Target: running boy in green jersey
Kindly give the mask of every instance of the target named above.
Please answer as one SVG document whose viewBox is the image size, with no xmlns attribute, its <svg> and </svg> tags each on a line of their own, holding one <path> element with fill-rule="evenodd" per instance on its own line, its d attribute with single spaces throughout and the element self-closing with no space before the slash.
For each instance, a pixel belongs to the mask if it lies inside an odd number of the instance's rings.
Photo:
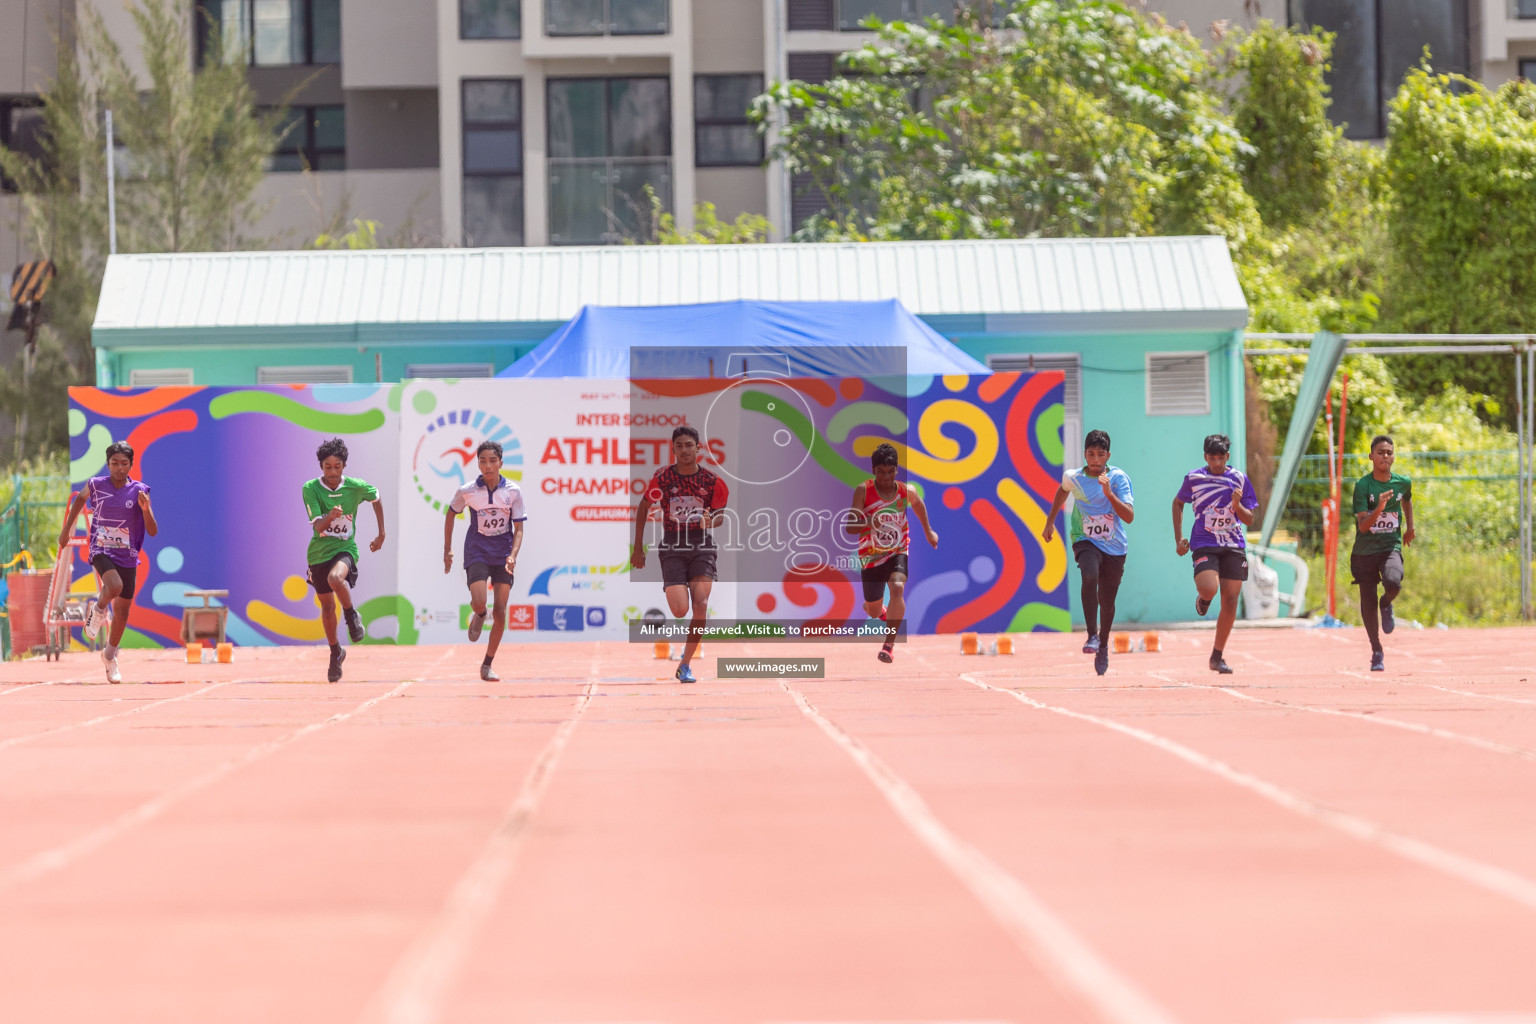
<svg viewBox="0 0 1536 1024">
<path fill-rule="evenodd" d="M 322 621 L 330 649 L 329 682 L 340 681 L 345 652 L 339 644 L 335 603 L 339 599 L 351 641 L 356 644 L 364 639 L 364 628 L 352 602 L 351 590 L 358 580 L 357 562 L 359 554 L 355 539 L 355 519 L 359 508 L 365 501 L 372 503 L 377 519 L 377 535 L 369 546 L 373 553 L 381 549 L 385 538 L 384 509 L 376 488 L 360 479 L 343 476 L 348 457 L 347 445 L 338 436 L 320 445 L 316 452 L 322 475 L 303 485 L 302 496 L 313 534 L 308 546 L 308 580 L 315 589 L 321 605 Z"/>
<path fill-rule="evenodd" d="M 1104 430 L 1090 430 L 1084 441 L 1084 467 L 1066 473 L 1054 499 L 1041 536 L 1046 543 L 1053 541 L 1055 520 L 1069 496 L 1075 499 L 1070 528 L 1071 547 L 1082 577 L 1081 596 L 1088 635 L 1082 652 L 1095 654 L 1095 670 L 1100 676 L 1107 672 L 1109 647 L 1117 594 L 1123 575 L 1128 549 L 1125 524 L 1134 520 L 1134 500 L 1130 477 L 1121 469 L 1109 465 L 1110 437 Z"/>
<path fill-rule="evenodd" d="M 1352 507 L 1358 527 L 1351 553 L 1351 571 L 1360 591 L 1361 616 L 1372 648 L 1370 669 L 1384 672 L 1384 653 L 1378 632 L 1378 584 L 1382 587 L 1379 603 L 1379 632 L 1390 633 L 1396 628 L 1392 605 L 1401 590 L 1404 574 L 1402 547 L 1415 539 L 1411 480 L 1392 471 L 1396 448 L 1388 435 L 1378 435 L 1372 439 L 1370 453 L 1373 470 L 1355 484 Z"/>
</svg>

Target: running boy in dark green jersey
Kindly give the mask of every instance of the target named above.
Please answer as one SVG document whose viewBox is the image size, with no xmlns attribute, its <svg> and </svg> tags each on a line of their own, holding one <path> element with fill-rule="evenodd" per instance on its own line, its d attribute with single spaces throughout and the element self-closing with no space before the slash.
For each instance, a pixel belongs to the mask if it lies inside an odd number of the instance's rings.
<svg viewBox="0 0 1536 1024">
<path fill-rule="evenodd" d="M 356 644 L 364 639 L 364 628 L 352 602 L 351 591 L 358 578 L 357 562 L 359 554 L 355 539 L 355 519 L 359 508 L 365 501 L 371 502 L 377 517 L 377 535 L 369 546 L 373 553 L 381 549 L 385 538 L 384 509 L 376 488 L 362 480 L 344 476 L 349 450 L 339 437 L 321 444 L 316 452 L 322 475 L 304 484 L 302 495 L 313 534 L 308 546 L 309 581 L 315 589 L 321 605 L 322 621 L 330 649 L 329 682 L 340 681 L 345 652 L 339 644 L 335 603 L 339 598 L 351 641 Z"/>
<path fill-rule="evenodd" d="M 1411 479 L 1392 472 L 1395 455 L 1394 443 L 1388 435 L 1378 435 L 1371 440 L 1370 455 L 1373 470 L 1355 484 L 1352 507 L 1358 527 L 1351 553 L 1351 565 L 1354 581 L 1360 588 L 1361 615 L 1372 649 L 1370 669 L 1384 672 L 1384 653 L 1378 632 L 1378 583 L 1382 587 L 1379 603 L 1379 632 L 1390 633 L 1396 628 L 1392 604 L 1400 592 L 1404 575 L 1402 547 L 1415 539 Z"/>
</svg>

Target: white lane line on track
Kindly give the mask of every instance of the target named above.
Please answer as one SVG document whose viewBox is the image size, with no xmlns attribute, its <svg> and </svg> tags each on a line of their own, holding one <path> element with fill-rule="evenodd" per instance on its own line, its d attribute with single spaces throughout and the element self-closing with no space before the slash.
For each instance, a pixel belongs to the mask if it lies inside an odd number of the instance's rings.
<svg viewBox="0 0 1536 1024">
<path fill-rule="evenodd" d="M 54 681 L 50 680 L 24 684 L 6 690 L 0 691 L 0 697 L 36 687 L 52 685 Z"/>
<path fill-rule="evenodd" d="M 1536 704 L 1536 700 L 1462 690 L 1440 686 L 1440 685 L 1395 678 L 1391 680 L 1394 685 L 1409 685 L 1429 688 L 1452 694 L 1506 702 L 1530 705 Z M 1371 682 L 1377 682 L 1380 677 L 1374 677 L 1353 670 L 1337 669 L 1339 673 L 1356 677 Z"/>
<path fill-rule="evenodd" d="M 75 839 L 40 853 L 0 873 L 0 893 L 12 886 L 33 880 L 65 867 L 115 839 L 136 826 L 157 818 L 178 802 L 217 783 L 237 770 L 260 760 L 300 739 L 352 718 L 379 703 L 404 691 L 413 682 L 408 680 L 385 693 L 369 699 L 349 711 L 337 713 L 319 722 L 309 724 L 251 748 L 203 773 L 132 808 L 111 821 Z"/>
<path fill-rule="evenodd" d="M 473 938 L 490 914 L 525 842 L 529 827 L 576 728 L 592 700 L 598 681 L 598 664 L 595 652 L 588 681 L 574 708 L 539 753 L 521 783 L 515 797 L 478 856 L 458 880 L 436 917 L 398 960 L 388 979 L 366 1008 L 361 1019 L 392 1024 L 427 1024 L 440 1017 L 442 999 L 457 975 Z"/>
<path fill-rule="evenodd" d="M 1116 1024 L 1171 1024 L 1176 1019 L 1117 971 L 1041 901 L 1028 887 L 996 864 L 981 851 L 949 831 L 920 795 L 866 746 L 827 718 L 783 678 L 778 683 L 794 700 L 800 710 L 857 764 L 903 823 L 937 857 L 1009 933 L 1028 958 L 1052 977 L 1061 987 L 1093 1009 L 1102 1020 Z"/>
<path fill-rule="evenodd" d="M 969 673 L 960 677 L 982 689 L 1003 693 L 1033 708 L 1094 724 L 1153 746 L 1193 766 L 1232 783 L 1283 808 L 1360 841 L 1374 844 L 1404 859 L 1536 910 L 1536 881 L 1479 860 L 1389 830 L 1369 820 L 1321 805 L 1284 787 L 1235 768 L 1173 740 L 1139 728 L 1091 714 L 1045 704 L 1011 688 L 994 686 Z"/>
<path fill-rule="evenodd" d="M 230 680 L 211 684 L 193 692 L 146 702 L 127 710 L 99 716 L 81 722 L 69 723 L 37 732 L 0 739 L 0 751 L 31 740 L 88 727 L 108 721 L 134 715 L 149 709 L 192 698 L 230 684 Z"/>
<path fill-rule="evenodd" d="M 1153 676 L 1187 687 L 1224 693 L 1239 699 L 1286 709 L 1357 720 L 1462 744 L 1486 751 L 1527 760 L 1536 760 L 1536 751 L 1419 723 L 1377 714 L 1369 714 L 1340 709 L 1294 703 L 1258 697 L 1226 687 L 1182 681 L 1158 672 L 1150 672 Z"/>
</svg>

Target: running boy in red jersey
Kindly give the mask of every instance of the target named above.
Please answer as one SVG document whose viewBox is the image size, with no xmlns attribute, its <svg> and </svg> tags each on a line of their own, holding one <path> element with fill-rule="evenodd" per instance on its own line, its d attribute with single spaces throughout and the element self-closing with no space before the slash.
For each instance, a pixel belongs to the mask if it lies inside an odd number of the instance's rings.
<svg viewBox="0 0 1536 1024">
<path fill-rule="evenodd" d="M 886 638 L 878 654 L 880 662 L 892 663 L 894 644 L 905 613 L 904 587 L 908 577 L 909 531 L 908 510 L 915 514 L 931 547 L 937 548 L 938 536 L 931 527 L 923 499 L 896 478 L 899 462 L 898 452 L 892 444 L 882 443 L 873 452 L 871 458 L 873 477 L 855 487 L 847 533 L 858 538 L 862 585 L 866 612 L 872 618 L 886 618 Z M 888 586 L 890 594 L 888 607 L 882 603 Z"/>
<path fill-rule="evenodd" d="M 709 531 L 720 524 L 728 498 L 728 487 L 717 475 L 699 465 L 700 439 L 697 429 L 683 424 L 674 430 L 671 441 L 676 462 L 659 470 L 651 479 L 637 511 L 631 563 L 637 569 L 645 566 L 644 531 L 650 509 L 659 504 L 663 511 L 663 537 L 658 551 L 667 601 L 672 614 L 679 619 L 692 609 L 689 635 L 675 677 L 684 684 L 697 682 L 689 664 L 700 642 L 713 582 L 718 578 L 715 543 Z"/>
<path fill-rule="evenodd" d="M 149 500 L 149 486 L 128 477 L 134 461 L 134 448 L 122 441 L 107 447 L 107 473 L 90 479 L 75 497 L 66 514 L 58 545 L 62 557 L 80 511 L 88 505 L 93 511 L 89 549 L 90 560 L 101 581 L 100 597 L 88 610 L 84 633 L 87 639 L 94 640 L 105 621 L 110 621 L 109 638 L 101 653 L 109 684 L 122 682 L 117 660 L 119 645 L 127 625 L 136 589 L 136 573 L 145 535 L 155 536 L 159 529 Z"/>
</svg>

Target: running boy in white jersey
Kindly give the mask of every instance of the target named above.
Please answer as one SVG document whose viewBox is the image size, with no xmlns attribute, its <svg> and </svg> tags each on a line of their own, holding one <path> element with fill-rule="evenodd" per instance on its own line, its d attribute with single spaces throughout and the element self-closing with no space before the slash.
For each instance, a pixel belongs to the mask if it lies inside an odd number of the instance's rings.
<svg viewBox="0 0 1536 1024">
<path fill-rule="evenodd" d="M 376 488 L 360 479 L 343 476 L 349 453 L 343 439 L 333 438 L 316 449 L 322 475 L 303 485 L 302 496 L 313 534 L 307 549 L 308 577 L 320 600 L 322 622 L 330 649 L 329 682 L 339 682 L 346 653 L 340 646 L 337 630 L 336 603 L 339 599 L 350 638 L 354 644 L 364 640 L 364 627 L 353 605 L 351 591 L 358 579 L 358 550 L 355 540 L 355 518 L 362 503 L 371 502 L 377 517 L 377 535 L 369 546 L 373 553 L 381 549 L 385 538 L 384 509 Z"/>
<path fill-rule="evenodd" d="M 1193 566 L 1197 591 L 1196 612 L 1204 617 L 1219 588 L 1221 603 L 1209 668 L 1221 674 L 1232 674 L 1232 670 L 1223 660 L 1224 647 L 1235 620 L 1241 585 L 1248 577 L 1245 530 L 1253 522 L 1258 502 L 1250 480 L 1243 473 L 1227 466 L 1231 442 L 1226 435 L 1213 434 L 1204 439 L 1205 466 L 1187 473 L 1171 507 L 1177 554 L 1181 556 L 1193 550 Z M 1182 514 L 1184 503 L 1194 503 L 1195 519 L 1189 540 L 1183 537 Z"/>
<path fill-rule="evenodd" d="M 1071 547 L 1082 577 L 1081 597 L 1088 636 L 1082 650 L 1095 655 L 1094 666 L 1098 675 L 1107 673 L 1109 642 L 1115 611 L 1115 601 L 1123 575 L 1128 548 L 1125 524 L 1134 521 L 1134 500 L 1130 477 L 1120 469 L 1109 465 L 1110 437 L 1104 430 L 1092 430 L 1084 440 L 1084 467 L 1067 471 L 1053 501 L 1042 535 L 1046 542 L 1053 540 L 1055 520 L 1069 496 L 1075 499 L 1070 528 Z"/>
<path fill-rule="evenodd" d="M 685 424 L 674 429 L 671 441 L 676 462 L 655 472 L 637 509 L 631 564 L 637 569 L 645 566 L 644 530 L 652 506 L 662 507 L 662 540 L 658 552 L 667 602 L 674 617 L 680 618 L 692 609 L 689 632 L 675 677 L 684 684 L 697 682 L 689 663 L 696 652 L 707 616 L 708 602 L 717 573 L 717 549 L 710 531 L 721 524 L 728 499 L 728 487 L 722 479 L 699 464 L 700 436 L 696 428 Z"/>
<path fill-rule="evenodd" d="M 149 499 L 150 488 L 140 481 L 128 478 L 134 462 L 134 449 L 125 442 L 117 442 L 106 448 L 108 473 L 90 479 L 74 497 L 65 517 L 59 540 L 60 558 L 66 557 L 66 544 L 73 533 L 75 521 L 83 508 L 89 506 L 93 513 L 88 554 L 101 582 L 99 599 L 89 607 L 83 632 L 88 640 L 95 640 L 104 622 L 110 620 L 109 638 L 101 653 L 108 683 L 122 682 L 117 657 L 136 591 L 136 573 L 145 535 L 155 536 L 159 529 Z"/>
<path fill-rule="evenodd" d="M 1391 471 L 1395 458 L 1395 447 L 1389 435 L 1377 435 L 1371 441 L 1370 456 L 1373 470 L 1355 484 L 1352 503 L 1357 529 L 1351 553 L 1351 565 L 1354 581 L 1359 587 L 1362 621 L 1372 648 L 1371 671 L 1384 671 L 1384 653 L 1379 634 L 1394 632 L 1395 620 L 1392 604 L 1401 590 L 1404 574 L 1402 548 L 1415 540 L 1411 479 Z M 1378 631 L 1378 583 L 1381 587 Z"/>
<path fill-rule="evenodd" d="M 480 673 L 482 680 L 496 682 L 499 678 L 491 667 L 504 631 L 517 557 L 523 542 L 526 513 L 519 485 L 502 476 L 503 448 L 499 443 L 484 440 L 476 451 L 481 475 L 457 490 L 446 513 L 444 533 L 444 573 L 451 571 L 453 556 L 451 551 L 455 520 L 468 507 L 471 516 L 464 545 L 464 563 L 472 610 L 467 633 L 470 643 L 478 640 L 487 616 L 486 585 L 493 587 L 492 627 Z"/>
<path fill-rule="evenodd" d="M 905 614 L 904 588 L 908 577 L 909 531 L 908 510 L 915 514 L 930 545 L 936 549 L 939 537 L 930 525 L 925 504 L 920 496 L 896 479 L 900 455 L 892 444 L 882 442 L 871 455 L 872 478 L 855 487 L 846 533 L 857 538 L 866 613 L 872 618 L 886 618 L 885 639 L 878 654 L 879 661 L 887 663 L 893 662 L 893 648 Z M 888 586 L 890 595 L 888 607 L 882 603 Z"/>
</svg>

